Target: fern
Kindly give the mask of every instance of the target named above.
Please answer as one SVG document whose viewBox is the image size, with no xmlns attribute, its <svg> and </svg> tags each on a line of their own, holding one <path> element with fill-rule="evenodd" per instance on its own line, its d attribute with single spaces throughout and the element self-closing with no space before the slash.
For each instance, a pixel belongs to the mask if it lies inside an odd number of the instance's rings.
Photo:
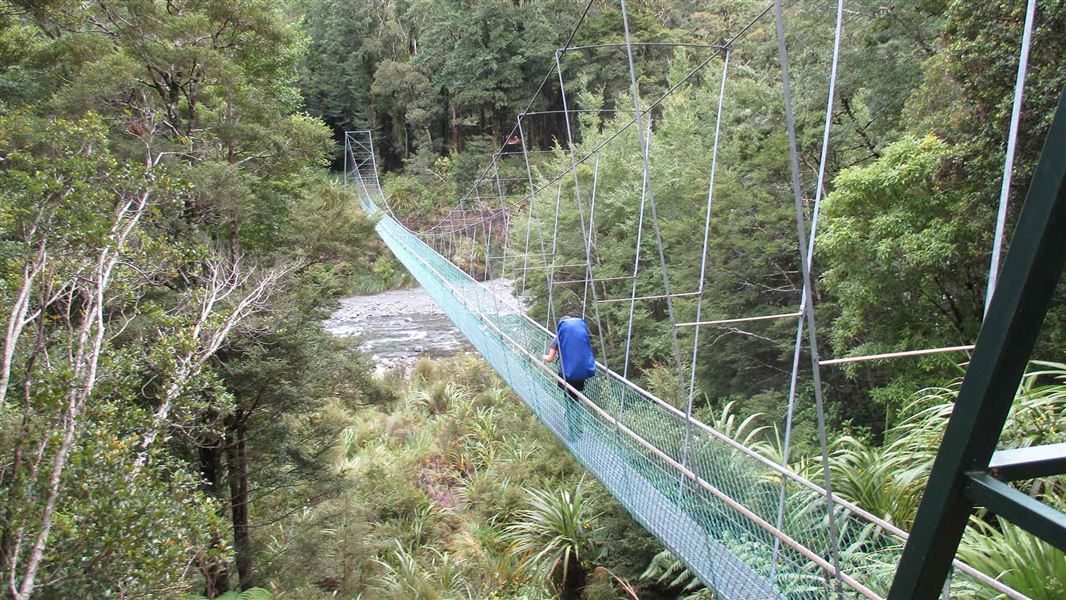
<svg viewBox="0 0 1066 600">
<path fill-rule="evenodd" d="M 650 581 L 672 590 L 679 590 L 686 593 L 699 591 L 703 586 L 700 580 L 669 550 L 664 550 L 653 557 L 645 571 L 639 576 L 642 581 Z"/>
</svg>

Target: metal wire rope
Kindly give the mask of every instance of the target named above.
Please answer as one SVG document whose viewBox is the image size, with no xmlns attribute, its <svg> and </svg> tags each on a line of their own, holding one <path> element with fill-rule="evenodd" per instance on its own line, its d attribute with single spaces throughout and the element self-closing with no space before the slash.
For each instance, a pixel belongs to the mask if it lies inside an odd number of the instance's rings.
<svg viewBox="0 0 1066 600">
<path fill-rule="evenodd" d="M 1000 195 L 989 275 L 985 299 L 985 313 L 986 313 L 996 286 L 1004 236 L 1018 130 L 1028 63 L 1028 59 L 1037 0 L 1028 0 L 1021 44 L 1007 145 L 1005 156 Z"/>
<path fill-rule="evenodd" d="M 814 316 L 812 290 L 809 263 L 803 254 L 807 244 L 802 201 L 802 196 L 794 115 L 793 111 L 782 5 L 780 0 L 774 0 L 775 26 L 777 35 L 789 153 L 790 172 L 795 207 L 798 244 L 801 255 L 800 265 L 804 282 L 805 316 L 807 322 L 809 351 L 811 355 L 812 371 L 824 484 L 826 491 L 827 518 L 829 523 L 833 564 L 839 574 L 840 555 L 839 550 L 839 531 L 833 507 L 832 484 L 828 456 L 828 447 L 825 428 L 824 404 L 821 387 L 822 383 L 818 358 L 817 332 Z M 837 596 L 844 595 L 839 575 L 836 580 Z"/>
<path fill-rule="evenodd" d="M 714 195 L 714 186 L 717 170 L 718 153 L 730 54 L 728 49 L 724 57 L 717 107 L 711 158 L 701 255 L 696 310 L 694 321 L 698 323 L 702 314 L 703 296 L 705 289 L 707 257 Z M 686 429 L 682 464 L 687 464 L 691 441 L 692 414 L 695 392 L 696 369 L 700 334 L 700 325 L 695 325 L 690 366 L 690 375 L 688 397 L 686 403 Z"/>
</svg>

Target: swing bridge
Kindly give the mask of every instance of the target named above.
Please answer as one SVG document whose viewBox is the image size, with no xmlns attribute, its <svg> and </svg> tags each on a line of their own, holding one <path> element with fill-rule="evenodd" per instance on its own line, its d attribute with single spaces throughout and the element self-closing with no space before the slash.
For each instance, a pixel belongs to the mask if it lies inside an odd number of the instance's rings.
<svg viewBox="0 0 1066 600">
<path fill-rule="evenodd" d="M 1066 549 L 1066 516 L 1007 485 L 1011 480 L 1066 473 L 1066 444 L 995 452 L 998 439 L 1066 259 L 1066 94 L 1061 99 L 1002 268 L 999 259 L 1035 2 L 1030 0 L 1024 29 L 984 325 L 974 345 L 825 360 L 819 357 L 810 270 L 824 180 L 844 10 L 844 0 L 838 0 L 826 115 L 812 211 L 803 204 L 781 0 L 771 3 L 724 44 L 704 47 L 712 54 L 685 77 L 683 82 L 715 60 L 720 66 L 720 84 L 709 166 L 700 276 L 696 292 L 672 292 L 652 177 L 652 111 L 681 84 L 650 103 L 642 104 L 633 49 L 659 42 L 633 42 L 625 2 L 620 0 L 624 44 L 608 44 L 626 57 L 634 115 L 621 129 L 636 130 L 642 167 L 632 276 L 596 278 L 594 261 L 597 182 L 600 158 L 620 131 L 583 156 L 574 151 L 578 115 L 588 111 L 570 107 L 560 57 L 591 48 L 571 46 L 572 32 L 540 88 L 557 76 L 565 126 L 568 167 L 553 176 L 533 175 L 528 138 L 533 100 L 459 206 L 433 227 L 414 232 L 394 217 L 381 185 L 370 131 L 347 132 L 344 145 L 345 180 L 358 194 L 364 211 L 377 219 L 377 234 L 516 394 L 628 511 L 722 600 L 846 598 L 1023 598 L 1027 597 L 954 557 L 973 508 L 985 507 L 1061 549 Z M 778 43 L 798 252 L 803 288 L 793 308 L 780 314 L 704 320 L 702 306 L 719 146 L 730 59 L 742 37 L 764 18 L 772 21 Z M 940 352 L 971 352 L 968 368 L 911 533 L 834 494 L 829 469 L 820 370 L 844 362 L 893 359 Z M 701 327 L 789 318 L 796 323 L 783 461 L 776 462 L 693 417 L 692 408 Z M 616 301 L 629 303 L 623 364 L 602 364 L 573 403 L 560 392 L 558 374 L 540 358 L 552 337 L 555 292 L 560 286 L 579 286 L 583 314 L 599 332 L 599 305 Z M 650 298 L 665 301 L 683 410 L 629 380 L 635 305 Z M 794 403 L 802 371 L 813 388 L 821 450 L 821 482 L 811 481 L 787 467 Z M 524 286 L 528 278 L 544 277 L 548 319 L 538 323 L 515 298 L 499 296 L 479 281 L 507 272 Z M 564 180 L 573 186 L 586 260 L 578 264 L 559 264 L 559 215 Z M 536 203 L 554 212 L 550 245 L 540 236 L 538 252 L 529 252 Z M 661 273 L 662 294 L 638 297 L 636 277 L 649 264 Z M 628 288 L 628 299 L 600 299 L 594 283 L 609 280 Z M 695 318 L 679 323 L 673 302 L 681 296 L 695 301 Z M 526 178 L 502 179 L 500 165 L 507 160 L 524 161 Z M 658 256 L 641 257 L 643 235 L 653 235 Z M 687 370 L 678 330 L 693 338 Z M 556 280 L 556 271 L 572 273 L 582 269 L 584 277 Z M 525 231 L 510 227 L 518 213 L 525 213 Z M 801 356 L 809 356 L 810 366 L 801 370 Z"/>
</svg>

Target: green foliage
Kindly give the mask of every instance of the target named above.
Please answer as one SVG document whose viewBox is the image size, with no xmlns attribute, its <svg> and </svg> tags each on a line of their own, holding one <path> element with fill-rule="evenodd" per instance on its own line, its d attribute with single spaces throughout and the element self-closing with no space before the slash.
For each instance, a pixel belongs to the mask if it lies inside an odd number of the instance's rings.
<svg viewBox="0 0 1066 600">
<path fill-rule="evenodd" d="M 115 407 L 95 415 L 98 420 L 91 424 L 72 453 L 67 473 L 76 484 L 68 487 L 60 499 L 47 573 L 58 581 L 41 591 L 44 597 L 102 597 L 108 595 L 115 582 L 121 582 L 130 595 L 172 597 L 187 586 L 180 569 L 188 565 L 225 555 L 223 548 L 207 551 L 213 538 L 225 532 L 225 523 L 216 512 L 215 502 L 199 493 L 199 482 L 180 462 L 163 456 L 147 470 L 133 474 L 129 441 L 107 427 L 126 426 Z M 40 506 L 35 503 L 11 508 L 10 522 L 27 522 Z"/>
<path fill-rule="evenodd" d="M 243 591 L 231 591 L 215 596 L 215 600 L 276 600 L 277 596 L 269 590 L 262 588 L 253 588 Z M 191 595 L 186 597 L 186 600 L 207 600 L 206 597 L 198 595 Z"/>
<path fill-rule="evenodd" d="M 928 390 L 916 396 L 902 413 L 900 424 L 886 432 L 885 446 L 878 448 L 851 437 L 841 438 L 834 446 L 831 462 L 835 492 L 906 530 L 911 525 L 958 391 L 959 380 L 948 387 Z M 1030 597 L 1055 597 L 1063 583 L 1063 553 L 1011 525 L 986 516 L 974 517 L 960 547 L 960 556 L 987 574 L 1000 579 Z M 1007 448 L 1046 444 L 1063 438 L 1066 419 L 1066 364 L 1034 362 L 1023 380 L 1004 428 L 1000 446 Z M 1048 478 L 1024 484 L 1026 489 L 1044 502 L 1061 508 L 1066 505 L 1066 495 L 1061 478 Z"/>
<path fill-rule="evenodd" d="M 210 378 L 174 369 L 172 364 L 201 341 L 185 334 L 195 320 L 177 304 L 163 315 L 157 279 L 166 279 L 177 265 L 197 253 L 167 232 L 164 225 L 177 204 L 179 186 L 164 173 L 136 164 L 124 166 L 111 150 L 111 134 L 97 114 L 71 119 L 45 118 L 21 111 L 0 116 L 0 152 L 5 156 L 0 174 L 6 193 L 0 220 L 3 235 L 0 291 L 6 332 L 0 415 L 0 453 L 6 466 L 0 474 L 0 491 L 6 508 L 1 516 L 5 576 L 30 593 L 36 576 L 40 593 L 89 598 L 109 594 L 120 584 L 129 593 L 173 597 L 190 585 L 183 574 L 189 565 L 226 556 L 226 550 L 212 545 L 224 529 L 213 502 L 200 493 L 198 480 L 177 457 L 142 446 L 145 433 L 154 427 L 149 402 L 158 386 L 211 387 Z M 44 560 L 36 564 L 25 542 L 13 546 L 14 539 L 38 539 Z M 108 330 L 111 319 L 128 320 L 124 336 Z M 190 294 L 201 293 L 192 277 Z"/>
<path fill-rule="evenodd" d="M 841 311 L 832 328 L 834 349 L 840 355 L 932 346 L 948 342 L 973 339 L 979 326 L 983 307 L 982 285 L 991 212 L 965 203 L 965 190 L 939 176 L 951 148 L 941 140 L 931 137 L 903 139 L 886 148 L 883 156 L 869 166 L 844 171 L 835 179 L 836 190 L 824 200 L 825 225 L 819 239 L 822 258 L 830 265 L 822 278 L 827 291 L 833 294 Z M 936 310 L 915 312 L 915 304 Z"/>
<path fill-rule="evenodd" d="M 959 549 L 959 557 L 976 568 L 1036 600 L 1051 600 L 1062 597 L 1066 590 L 1066 555 L 1060 550 L 997 516 L 992 522 L 973 517 Z"/>
<path fill-rule="evenodd" d="M 1007 3 L 893 6 L 861 1 L 845 30 L 844 66 L 838 84 L 823 226 L 814 265 L 825 357 L 972 342 L 980 325 L 996 183 L 1020 24 L 1020 7 Z M 499 118 L 507 101 L 492 95 L 506 84 L 495 77 L 511 66 L 501 52 L 528 40 L 500 40 L 497 20 L 513 13 L 486 16 L 479 7 L 426 1 L 413 3 L 427 18 L 420 30 L 400 6 L 379 10 L 378 37 L 361 45 L 374 50 L 375 104 L 393 167 L 406 160 L 407 172 L 387 181 L 401 215 L 415 227 L 434 223 L 483 165 L 474 156 L 479 145 L 494 148 L 509 122 Z M 702 319 L 791 312 L 800 292 L 786 153 L 772 30 L 760 24 L 733 57 L 717 168 L 707 281 L 702 284 Z M 955 356 L 936 356 L 909 362 L 861 365 L 827 372 L 833 475 L 846 494 L 900 525 L 911 522 L 935 440 L 926 434 L 943 424 L 947 395 L 911 402 L 914 393 L 959 374 Z M 541 195 L 511 222 L 514 231 L 531 230 L 530 247 L 514 236 L 507 251 L 520 254 L 552 239 L 556 223 L 563 233 L 582 229 L 578 203 L 588 202 L 594 176 L 597 188 L 593 251 L 597 278 L 623 278 L 633 272 L 642 169 L 636 132 L 630 127 L 560 183 L 550 177 L 571 164 L 561 147 L 563 129 L 528 119 L 524 142 L 541 152 L 530 161 L 533 183 L 560 194 L 560 213 Z M 695 414 L 768 456 L 779 457 L 794 322 L 783 320 L 703 329 L 696 364 Z M 707 169 L 718 73 L 713 64 L 651 113 L 651 166 L 669 280 L 676 292 L 697 279 Z M 445 418 L 455 409 L 443 386 L 426 385 L 414 399 L 430 419 L 442 420 L 438 448 L 419 436 L 419 453 L 454 465 L 469 478 L 461 497 L 488 515 L 524 516 L 510 484 L 529 474 L 516 459 L 538 460 L 537 451 L 511 450 L 499 428 L 485 426 L 499 415 L 470 411 L 462 424 Z M 642 300 L 632 323 L 634 344 L 627 348 L 628 304 L 599 305 L 604 361 L 616 369 L 628 353 L 630 375 L 675 406 L 684 406 L 686 390 L 678 389 L 673 344 L 665 301 Z M 790 9 L 794 72 L 801 161 L 807 194 L 819 152 L 830 15 L 820 8 L 800 6 Z M 591 50 L 562 56 L 571 105 L 590 110 L 631 106 L 627 78 L 611 71 L 617 57 Z M 679 16 L 640 5 L 630 16 L 639 38 L 684 40 L 693 31 L 720 33 L 744 18 L 747 3 L 728 3 L 714 12 Z M 581 305 L 583 289 L 546 281 L 538 272 L 513 271 L 535 317 L 546 321 Z M 655 98 L 665 82 L 678 82 L 697 55 L 641 48 L 637 68 L 644 100 Z M 646 229 L 637 279 L 597 285 L 599 299 L 661 294 L 663 285 L 654 243 Z M 813 388 L 799 386 L 792 461 L 802 473 L 814 468 Z M 577 120 L 576 154 L 581 157 L 615 134 L 631 117 L 586 113 Z M 869 531 L 850 531 L 847 558 L 884 581 L 886 548 L 871 547 Z M 616 9 L 596 5 L 574 43 L 617 41 Z M 1050 82 L 1024 128 L 1039 145 L 1047 99 L 1061 86 L 1061 73 L 1045 70 L 1057 63 L 1041 50 L 1037 68 Z M 449 257 L 476 273 L 487 250 L 480 240 L 460 240 Z M 559 237 L 557 263 L 581 263 L 586 255 L 580 235 Z M 1039 38 L 1063 31 L 1058 5 L 1043 9 Z M 399 99 L 415 97 L 438 107 L 427 132 L 417 131 L 427 113 L 425 105 L 399 110 Z M 804 506 L 794 515 L 805 536 L 823 526 L 812 507 Z M 693 320 L 697 300 L 677 297 L 672 304 L 679 321 Z M 731 532 L 730 548 L 754 554 L 752 539 Z M 1054 313 L 1046 347 L 1060 352 L 1058 318 Z M 741 472 L 738 495 L 767 482 Z M 816 584 L 800 575 L 786 585 L 799 590 Z M 1023 147 L 1021 164 L 1030 164 L 1036 153 Z M 692 342 L 690 330 L 681 330 L 682 349 Z M 763 427 L 753 413 L 765 413 L 772 425 Z M 1018 191 L 1025 187 L 1026 167 L 1019 170 Z M 712 458 L 727 465 L 732 457 L 724 453 Z M 481 17 L 480 29 L 464 16 Z M 434 482 L 447 481 L 434 467 Z"/>
<path fill-rule="evenodd" d="M 301 102 L 294 75 L 306 47 L 294 25 L 270 2 L 159 3 L 118 0 L 95 3 L 3 3 L 0 7 L 0 89 L 28 83 L 0 101 L 0 179 L 6 191 L 0 214 L 0 302 L 5 331 L 0 430 L 0 491 L 8 508 L 0 517 L 4 577 L 25 597 L 180 596 L 193 587 L 215 596 L 231 588 L 230 572 L 248 589 L 256 576 L 253 519 L 267 521 L 336 493 L 346 483 L 327 472 L 332 465 L 321 449 L 345 423 L 327 408 L 378 400 L 383 391 L 369 379 L 365 363 L 322 331 L 321 321 L 340 292 L 348 264 L 363 260 L 372 224 L 356 210 L 352 196 L 321 172 L 333 147 L 328 130 L 317 120 L 294 112 Z M 383 262 L 390 283 L 403 277 Z"/>
<path fill-rule="evenodd" d="M 758 424 L 763 415 L 756 413 L 741 419 L 735 410 L 735 403 L 731 401 L 722 406 L 718 411 L 705 411 L 698 416 L 710 427 L 752 449 L 761 450 L 761 437 L 768 427 Z"/>
<path fill-rule="evenodd" d="M 556 0 L 485 5 L 427 0 L 351 6 L 334 0 L 308 2 L 304 27 L 310 40 L 310 59 L 305 65 L 303 84 L 309 110 L 339 129 L 374 129 L 383 164 L 391 169 L 405 163 L 410 173 L 417 176 L 428 194 L 451 204 L 455 199 L 440 188 L 465 189 L 484 165 L 477 147 L 485 135 L 491 140 L 484 149 L 493 150 L 511 128 L 514 115 L 524 108 L 543 76 L 543 68 L 571 28 L 581 6 Z M 665 24 L 677 16 L 652 5 L 637 2 L 629 8 L 633 35 L 656 40 L 698 40 L 690 22 L 678 29 Z M 618 43 L 620 14 L 616 5 L 594 5 L 573 44 Z M 666 89 L 666 67 L 672 57 L 671 50 L 648 47 L 637 64 L 651 94 Z M 629 85 L 613 68 L 610 51 L 594 51 L 579 57 L 563 56 L 565 72 L 578 60 L 593 62 L 595 73 L 607 76 L 605 94 L 612 99 Z M 531 135 L 538 145 L 549 145 L 562 124 L 538 119 Z M 534 110 L 555 109 L 559 101 L 555 81 L 549 80 L 543 96 L 535 101 Z M 443 181 L 430 175 L 442 153 L 457 161 L 452 176 Z M 572 93 L 582 91 L 580 81 Z"/>
<path fill-rule="evenodd" d="M 683 594 L 682 598 L 693 600 L 703 587 L 702 583 L 670 550 L 665 550 L 653 557 L 646 569 L 640 576 L 641 580 L 649 581 L 669 589 L 678 589 Z"/>
<path fill-rule="evenodd" d="M 410 401 L 413 405 L 426 410 L 431 415 L 438 415 L 447 411 L 449 407 L 459 403 L 469 402 L 470 396 L 463 387 L 450 382 L 438 381 L 427 389 L 417 389 L 410 396 Z"/>
<path fill-rule="evenodd" d="M 589 578 L 586 597 L 616 597 L 616 573 L 677 589 L 692 583 L 649 536 L 602 489 L 578 484 L 580 469 L 480 363 L 420 364 L 398 391 L 371 377 L 367 360 L 320 329 L 335 299 L 352 288 L 366 294 L 409 284 L 411 278 L 377 241 L 350 193 L 325 174 L 339 129 L 374 129 L 383 165 L 407 170 L 383 178 L 396 212 L 418 228 L 450 209 L 509 130 L 582 6 L 557 0 L 503 3 L 431 0 L 367 3 L 320 0 L 298 3 L 107 0 L 100 2 L 0 2 L 0 297 L 6 337 L 0 409 L 1 572 L 16 586 L 28 580 L 27 540 L 44 539 L 34 594 L 44 597 L 186 597 L 190 588 L 231 600 L 280 596 L 279 579 L 290 597 L 547 598 L 552 583 L 572 594 L 597 562 L 613 569 Z M 856 0 L 845 33 L 822 232 L 814 265 L 827 356 L 971 342 L 979 325 L 1023 2 L 894 3 Z M 731 56 L 702 319 L 794 311 L 799 285 L 773 34 L 763 22 Z M 836 491 L 903 527 L 909 524 L 957 387 L 931 388 L 958 373 L 954 358 L 932 356 L 913 363 L 874 364 L 827 373 Z M 726 435 L 778 458 L 793 322 L 704 328 L 696 364 L 695 412 Z M 713 63 L 651 112 L 652 170 L 670 280 L 678 292 L 697 278 L 719 67 Z M 562 231 L 580 230 L 578 206 L 598 183 L 593 250 L 598 278 L 632 274 L 642 163 L 632 127 L 560 185 Z M 1015 219 L 1066 72 L 1062 68 L 1066 8 L 1054 3 L 1039 5 L 1009 218 Z M 976 565 L 1036 598 L 1062 596 L 1062 554 L 987 515 L 979 515 L 960 550 Z M 830 14 L 815 5 L 788 8 L 793 64 L 801 162 L 813 166 L 819 151 Z M 629 22 L 635 39 L 707 42 L 745 21 L 753 5 L 737 1 L 706 8 L 683 0 L 633 3 Z M 1065 366 L 1047 362 L 1027 374 L 1003 440 L 1008 447 L 1062 441 Z M 651 300 L 636 312 L 630 372 L 655 393 L 682 408 L 665 301 Z M 592 110 L 631 107 L 629 81 L 611 48 L 562 55 L 570 106 Z M 635 64 L 644 101 L 655 98 L 705 57 L 697 51 L 643 47 Z M 569 164 L 561 118 L 529 116 L 525 123 L 535 185 Z M 655 248 L 647 229 L 638 278 L 598 285 L 599 299 L 662 293 Z M 618 6 L 594 3 L 573 44 L 620 43 Z M 579 156 L 601 143 L 631 117 L 588 112 L 573 121 Z M 616 368 L 625 352 L 626 303 L 601 305 L 606 363 Z M 810 469 L 812 389 L 799 389 L 793 463 L 800 472 Z M 891 575 L 881 554 L 853 530 L 844 557 L 882 581 Z M 510 225 L 547 241 L 555 221 L 550 201 Z M 484 239 L 459 242 L 455 254 L 477 273 L 495 250 Z M 1066 309 L 1052 308 L 1041 354 L 1061 356 Z M 521 284 L 537 318 L 547 317 L 547 284 L 536 272 Z M 1061 479 L 1025 482 L 1025 489 L 1054 506 L 1064 504 Z M 766 563 L 746 536 L 725 532 L 727 545 L 755 564 Z M 557 284 L 555 310 L 576 311 L 584 290 Z M 551 77 L 530 110 L 557 110 L 560 91 Z M 584 261 L 581 236 L 563 236 L 559 262 Z M 524 162 L 500 160 L 500 177 L 527 185 Z M 792 514 L 805 534 L 822 524 L 809 506 Z M 673 306 L 681 321 L 695 315 L 696 299 L 679 296 Z M 737 494 L 770 483 L 740 472 Z M 237 283 L 213 302 L 214 276 Z M 812 583 L 801 577 L 784 585 L 800 590 Z M 526 251 L 514 236 L 508 251 Z"/>
<path fill-rule="evenodd" d="M 588 567 L 595 558 L 600 530 L 596 523 L 598 515 L 590 512 L 593 508 L 587 505 L 586 492 L 581 484 L 572 490 L 528 490 L 528 508 L 518 513 L 518 520 L 508 525 L 506 537 L 511 542 L 513 551 L 522 558 L 521 568 L 526 577 L 541 581 L 557 581 L 562 595 L 576 591 L 574 585 L 583 586 Z"/>
<path fill-rule="evenodd" d="M 398 600 L 431 600 L 467 597 L 466 586 L 460 575 L 458 567 L 449 554 L 430 548 L 428 553 L 434 567 L 428 571 L 420 565 L 417 558 L 398 544 L 389 561 L 378 561 L 384 568 L 382 579 L 377 590 L 382 598 Z"/>
<path fill-rule="evenodd" d="M 525 520 L 532 509 L 529 487 L 533 486 L 559 502 L 548 503 L 566 535 L 582 544 L 578 556 L 571 554 L 571 566 L 585 560 L 585 570 L 598 563 L 639 573 L 645 559 L 662 549 L 599 485 L 579 483 L 580 469 L 553 437 L 504 387 L 483 362 L 469 357 L 420 362 L 396 401 L 352 408 L 330 454 L 336 472 L 354 484 L 336 498 L 305 510 L 266 531 L 273 571 L 286 588 L 313 597 L 334 593 L 369 597 L 484 598 L 548 598 L 548 580 L 533 576 L 531 564 L 514 547 L 511 527 Z M 628 542 L 618 547 L 600 546 L 602 530 Z M 606 510 L 590 511 L 591 501 Z M 570 509 L 560 499 L 569 496 Z"/>
<path fill-rule="evenodd" d="M 601 509 L 597 520 L 600 530 L 597 542 L 600 548 L 601 557 L 597 561 L 601 566 L 609 568 L 616 583 L 637 582 L 653 557 L 662 551 L 662 544 L 643 527 L 635 527 L 632 518 L 625 508 L 602 486 L 591 486 L 590 495 L 592 503 Z"/>
<path fill-rule="evenodd" d="M 602 567 L 597 567 L 589 576 L 587 585 L 583 588 L 581 596 L 582 600 L 629 600 L 638 597 L 635 588 L 627 582 L 623 581 L 616 582 L 614 574 Z"/>
</svg>

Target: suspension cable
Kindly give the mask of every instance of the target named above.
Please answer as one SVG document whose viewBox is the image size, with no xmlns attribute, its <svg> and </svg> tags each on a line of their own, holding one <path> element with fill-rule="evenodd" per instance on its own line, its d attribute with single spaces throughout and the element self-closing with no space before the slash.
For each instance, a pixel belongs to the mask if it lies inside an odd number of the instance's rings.
<svg viewBox="0 0 1066 600">
<path fill-rule="evenodd" d="M 782 4 L 780 0 L 774 0 L 775 23 L 778 45 L 787 133 L 788 137 L 790 169 L 796 216 L 796 222 L 800 262 L 803 279 L 803 301 L 808 330 L 808 341 L 811 358 L 814 389 L 824 483 L 827 517 L 829 522 L 833 565 L 836 573 L 835 583 L 838 597 L 844 596 L 840 577 L 839 534 L 835 515 L 828 455 L 822 386 L 818 355 L 817 338 L 809 263 L 805 252 L 807 245 L 802 199 L 802 193 L 799 169 L 795 122 L 793 112 Z"/>
<path fill-rule="evenodd" d="M 992 254 L 985 300 L 984 314 L 986 315 L 996 286 L 1002 250 L 1002 244 L 1005 231 L 1007 213 L 1016 147 L 1016 143 L 1019 126 L 1032 32 L 1036 6 L 1036 0 L 1028 0 L 1016 79 L 1009 132 L 1001 186 L 1000 196 Z"/>
<path fill-rule="evenodd" d="M 707 259 L 710 227 L 712 212 L 722 118 L 729 63 L 731 52 L 727 49 L 724 56 L 713 140 L 704 227 L 698 288 L 698 295 L 694 322 L 695 326 L 691 358 L 689 388 L 685 414 L 686 426 L 681 465 L 687 465 L 691 442 L 693 405 L 696 391 L 695 385 L 700 331 L 700 324 L 705 287 Z"/>
</svg>

